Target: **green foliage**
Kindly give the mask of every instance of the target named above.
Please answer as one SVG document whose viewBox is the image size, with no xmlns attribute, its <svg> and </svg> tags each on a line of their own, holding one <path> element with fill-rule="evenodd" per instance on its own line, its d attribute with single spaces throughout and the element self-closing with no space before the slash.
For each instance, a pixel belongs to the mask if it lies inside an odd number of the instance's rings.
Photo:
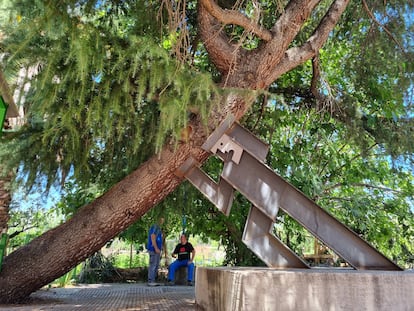
<svg viewBox="0 0 414 311">
<path fill-rule="evenodd" d="M 370 144 L 361 148 L 357 142 L 348 139 L 347 127 L 328 116 L 314 111 L 300 112 L 289 109 L 278 100 L 274 104 L 259 112 L 264 115 L 261 125 L 255 130 L 271 145 L 267 163 L 278 173 L 357 233 L 362 236 L 389 257 L 406 267 L 414 255 L 413 242 L 414 237 L 412 229 L 414 224 L 413 196 L 414 178 L 403 158 L 393 160 L 372 137 L 367 136 L 366 141 Z M 283 241 L 288 244 L 300 254 L 305 246 L 306 238 L 310 234 L 281 213 L 278 220 L 277 232 Z"/>
<path fill-rule="evenodd" d="M 351 2 L 342 18 L 326 43 L 317 56 L 318 62 L 318 71 L 314 72 L 309 61 L 286 74 L 272 85 L 270 89 L 271 93 L 280 94 L 286 104 L 300 109 L 304 107 L 314 107 L 322 113 L 327 113 L 347 126 L 348 139 L 352 139 L 362 148 L 369 146 L 372 138 L 394 156 L 404 155 L 408 156 L 412 155 L 413 149 L 410 139 L 414 132 L 412 95 L 413 91 L 413 45 L 409 30 L 413 27 L 412 18 L 408 17 L 414 10 L 413 4 L 402 1 L 385 2 L 367 1 L 369 9 L 375 19 L 357 2 Z M 294 44 L 305 42 L 326 9 L 326 2 L 313 12 L 314 17 L 308 21 L 303 30 L 295 39 Z M 310 89 L 313 78 L 317 78 L 316 83 L 319 98 L 315 98 L 315 94 Z"/>
<path fill-rule="evenodd" d="M 43 233 L 59 224 L 63 218 L 57 209 L 47 209 L 35 206 L 28 206 L 25 208 L 17 207 L 12 205 L 10 208 L 10 219 L 8 225 L 9 226 L 8 231 L 9 236 L 8 247 L 11 251 L 28 243 L 33 239 L 37 237 Z"/>
<path fill-rule="evenodd" d="M 89 186 L 84 186 L 76 185 L 72 182 L 66 182 L 64 189 L 64 194 L 61 199 L 56 206 L 57 210 L 64 215 L 65 219 L 71 218 L 76 212 L 79 208 L 91 202 L 95 199 L 102 194 L 102 190 L 98 189 L 97 184 L 93 184 Z"/>
<path fill-rule="evenodd" d="M 7 54 L 6 70 L 12 75 L 15 69 L 27 68 L 34 76 L 30 81 L 30 88 L 25 101 L 28 123 L 10 143 L 10 148 L 18 154 L 16 161 L 24 160 L 22 170 L 29 171 L 28 184 L 33 183 L 39 171 L 49 176 L 49 182 L 70 173 L 78 180 L 87 180 L 104 172 L 106 180 L 118 180 L 159 149 L 167 137 L 178 138 L 180 130 L 187 125 L 189 111 L 196 112 L 205 118 L 215 99 L 219 100 L 219 95 L 210 77 L 176 62 L 160 43 L 161 27 L 149 24 L 148 17 L 137 21 L 136 14 L 154 14 L 159 7 L 149 2 L 134 1 L 122 10 L 110 10 L 105 7 L 110 4 L 104 1 L 105 10 L 100 6 L 81 5 L 67 0 L 67 4 L 38 1 L 35 12 L 22 10 L 23 17 L 20 23 L 14 21 L 5 31 L 13 32 L 1 43 L 1 50 Z M 18 84 L 22 93 L 23 84 Z M 29 7 L 33 4 L 23 3 Z M 9 164 L 16 166 L 16 162 Z"/>
<path fill-rule="evenodd" d="M 220 78 L 201 43 L 187 48 L 182 54 L 192 55 L 191 65 L 176 61 L 177 49 L 182 39 L 179 24 L 173 30 L 156 18 L 161 4 L 153 1 L 9 1 L 11 16 L 1 28 L 8 37 L 0 43 L 0 51 L 6 54 L 4 66 L 8 79 L 16 84 L 16 72 L 22 68 L 36 68 L 24 105 L 28 112 L 28 124 L 17 133 L 6 135 L 10 143 L 0 145 L 0 156 L 3 168 L 10 169 L 22 164 L 19 170 L 30 172 L 27 183 L 32 184 L 44 173 L 48 176 L 49 184 L 68 175 L 73 177 L 75 187 L 66 189 L 68 196 L 62 203 L 63 212 L 69 215 L 80 206 L 89 202 L 158 150 L 166 138 L 174 137 L 186 125 L 189 110 L 205 117 L 220 95 L 212 81 Z M 373 1 L 365 1 L 376 20 L 372 20 L 360 2 L 351 2 L 341 21 L 318 56 L 320 75 L 316 86 L 319 98 L 310 90 L 314 74 L 310 61 L 288 73 L 273 83 L 267 92 L 259 94 L 250 114 L 243 120 L 243 124 L 270 144 L 268 165 L 387 255 L 405 266 L 413 262 L 414 245 L 413 202 L 413 82 L 412 1 Z M 238 194 L 229 217 L 222 215 L 192 187 L 185 183 L 120 237 L 126 240 L 144 244 L 149 226 L 162 214 L 167 218 L 165 229 L 167 234 L 182 231 L 182 219 L 186 219 L 186 230 L 205 239 L 219 240 L 225 248 L 227 256 L 225 263 L 237 265 L 258 265 L 262 264 L 240 241 L 250 204 Z M 300 255 L 307 246 L 308 233 L 284 214 L 280 214 L 275 233 Z M 267 26 L 273 24 L 287 1 L 259 2 L 261 9 L 260 21 Z M 326 11 L 329 1 L 322 1 L 291 46 L 303 43 Z M 246 49 L 260 48 L 260 39 L 247 35 L 238 27 L 230 26 L 225 29 Z M 194 40 L 197 35 L 197 15 L 194 2 L 189 2 L 186 8 L 189 36 Z M 213 157 L 202 167 L 217 181 L 223 165 Z M 253 2 L 242 3 L 248 16 L 254 15 Z M 234 1 L 221 1 L 227 7 L 233 6 Z M 160 14 L 166 20 L 166 11 Z M 96 183 L 91 188 L 90 179 Z"/>
<path fill-rule="evenodd" d="M 113 260 L 113 265 L 118 268 L 123 268 L 142 267 L 147 267 L 148 265 L 148 257 L 147 255 L 143 253 L 139 253 L 132 256 L 132 259 L 129 254 L 118 254 L 117 255 L 113 257 L 112 262 Z"/>
<path fill-rule="evenodd" d="M 102 283 L 107 282 L 111 279 L 115 272 L 115 269 L 113 265 L 108 259 L 103 256 L 101 252 L 98 252 L 86 260 L 84 265 L 79 275 L 78 280 L 79 283 Z"/>
<path fill-rule="evenodd" d="M 76 279 L 77 281 L 79 267 L 76 267 L 69 272 L 65 274 L 53 282 L 48 286 L 65 287 L 76 283 Z"/>
</svg>

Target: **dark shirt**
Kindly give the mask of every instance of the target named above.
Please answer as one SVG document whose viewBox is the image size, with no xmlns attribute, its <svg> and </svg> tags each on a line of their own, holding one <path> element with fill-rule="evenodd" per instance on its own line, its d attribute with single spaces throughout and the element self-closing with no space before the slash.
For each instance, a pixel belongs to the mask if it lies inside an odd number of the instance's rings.
<svg viewBox="0 0 414 311">
<path fill-rule="evenodd" d="M 191 253 L 194 249 L 191 243 L 187 242 L 188 243 L 184 244 L 179 243 L 175 248 L 173 254 L 178 254 L 178 259 L 179 261 L 184 260 L 188 260 L 190 259 L 190 255 Z"/>
</svg>

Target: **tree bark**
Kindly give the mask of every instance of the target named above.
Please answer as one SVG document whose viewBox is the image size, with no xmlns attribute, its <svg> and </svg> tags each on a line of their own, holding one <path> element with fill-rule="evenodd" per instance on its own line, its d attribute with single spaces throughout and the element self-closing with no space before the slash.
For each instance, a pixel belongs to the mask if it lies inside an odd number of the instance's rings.
<svg viewBox="0 0 414 311">
<path fill-rule="evenodd" d="M 20 248 L 5 258 L 0 278 L 0 303 L 16 302 L 23 299 L 33 292 L 46 285 L 65 273 L 97 251 L 109 240 L 132 224 L 175 189 L 183 181 L 174 174 L 182 163 L 191 156 L 202 164 L 210 155 L 200 147 L 204 142 L 208 134 L 197 119 L 191 123 L 192 131 L 189 141 L 180 145 L 175 151 L 168 145 L 157 155 L 153 157 L 95 201 L 83 207 L 67 222 L 47 232 L 27 245 Z M 209 11 L 209 0 L 201 0 L 199 7 L 199 27 L 201 36 L 212 61 L 223 74 L 222 86 L 243 89 L 261 89 L 267 87 L 282 74 L 313 57 L 328 37 L 321 34 L 329 33 L 350 1 L 340 0 L 334 1 L 328 13 L 329 23 L 322 21 L 315 34 L 304 46 L 287 49 L 291 42 L 316 5 L 320 1 L 296 0 L 290 2 L 278 23 L 271 30 L 271 38 L 256 51 L 245 51 L 230 43 L 222 29 L 222 21 L 217 20 Z M 220 110 L 211 112 L 210 130 L 232 113 L 238 121 L 249 108 L 249 100 L 235 93 L 224 98 Z"/>
<path fill-rule="evenodd" d="M 2 71 L 0 69 L 0 95 L 2 95 L 4 100 L 8 106 L 7 112 L 6 114 L 6 118 L 14 118 L 19 116 L 18 108 L 17 107 L 14 101 L 8 84 L 6 80 Z"/>
</svg>

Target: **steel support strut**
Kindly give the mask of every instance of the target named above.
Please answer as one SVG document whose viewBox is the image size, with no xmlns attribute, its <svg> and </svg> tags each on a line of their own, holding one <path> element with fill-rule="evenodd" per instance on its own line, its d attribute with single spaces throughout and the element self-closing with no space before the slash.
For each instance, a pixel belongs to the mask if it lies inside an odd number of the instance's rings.
<svg viewBox="0 0 414 311">
<path fill-rule="evenodd" d="M 219 183 L 216 183 L 203 172 L 194 160 L 188 159 L 178 171 L 176 175 L 184 176 L 227 216 L 230 212 L 234 188 L 248 199 L 253 205 L 250 211 L 244 231 L 243 238 L 244 243 L 269 266 L 283 268 L 309 268 L 305 262 L 297 256 L 286 246 L 272 234 L 273 225 L 276 219 L 279 208 L 283 210 L 302 225 L 356 269 L 385 270 L 403 270 L 379 252 L 355 233 L 336 219 L 301 192 L 277 174 L 264 163 L 268 150 L 268 146 L 238 124 L 227 121 L 222 124 L 207 140 L 202 148 L 215 154 L 225 162 Z"/>
</svg>

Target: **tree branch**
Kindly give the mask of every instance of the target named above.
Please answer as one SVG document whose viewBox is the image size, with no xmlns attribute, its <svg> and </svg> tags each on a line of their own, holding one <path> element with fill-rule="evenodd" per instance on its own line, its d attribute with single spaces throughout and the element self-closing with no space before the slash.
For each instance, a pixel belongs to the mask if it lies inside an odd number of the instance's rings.
<svg viewBox="0 0 414 311">
<path fill-rule="evenodd" d="M 289 44 L 298 33 L 302 27 L 303 23 L 309 16 L 312 11 L 315 7 L 322 0 L 291 0 L 275 24 L 271 29 L 272 33 L 275 35 L 273 41 L 285 41 L 286 38 Z M 287 39 L 289 36 L 291 39 Z"/>
<path fill-rule="evenodd" d="M 7 105 L 9 105 L 9 109 L 8 107 L 6 118 L 18 117 L 19 116 L 18 109 L 15 103 L 14 102 L 9 86 L 0 68 L 0 94 L 6 102 Z"/>
<path fill-rule="evenodd" d="M 315 201 L 319 200 L 323 200 L 338 201 L 352 202 L 352 199 L 351 198 L 335 197 L 325 196 L 327 197 L 320 197 L 314 198 Z"/>
<path fill-rule="evenodd" d="M 266 43 L 256 57 L 262 60 L 257 69 L 257 73 L 260 77 L 260 84 L 255 87 L 258 89 L 262 89 L 267 87 L 281 75 L 288 71 L 283 68 L 275 74 L 275 69 L 279 68 L 281 59 L 283 59 L 287 49 L 301 29 L 304 23 L 309 17 L 312 11 L 321 0 L 291 0 L 275 24 L 271 29 L 273 36 L 272 40 Z"/>
<path fill-rule="evenodd" d="M 329 34 L 334 28 L 350 1 L 351 0 L 335 0 L 332 4 L 329 9 L 312 35 L 301 47 L 293 47 L 286 51 L 279 64 L 275 64 L 274 70 L 269 71 L 270 73 L 266 78 L 265 84 L 273 82 L 276 78 L 289 71 L 315 56 L 328 38 Z"/>
<path fill-rule="evenodd" d="M 377 20 L 372 12 L 369 8 L 365 0 L 362 0 L 363 7 L 369 16 L 374 22 L 376 24 L 386 32 L 389 36 L 397 45 L 401 50 L 401 51 L 405 53 L 405 51 L 403 47 L 396 39 L 388 29 L 384 26 Z"/>
<path fill-rule="evenodd" d="M 247 31 L 252 33 L 256 35 L 260 38 L 266 41 L 270 41 L 272 38 L 272 33 L 268 30 L 257 24 L 251 19 L 241 13 L 241 12 L 234 10 L 223 9 L 212 0 L 200 0 L 200 2 L 209 13 L 220 22 L 226 25 L 230 24 L 237 25 L 241 26 Z"/>
<path fill-rule="evenodd" d="M 198 23 L 200 36 L 209 54 L 210 59 L 220 72 L 227 75 L 235 61 L 237 54 L 238 47 L 230 43 L 230 40 L 223 30 L 222 25 L 213 17 L 205 6 L 210 1 L 206 0 L 199 1 L 198 10 Z"/>
<path fill-rule="evenodd" d="M 314 55 L 316 56 L 312 58 L 312 67 L 313 73 L 310 88 L 311 93 L 312 93 L 315 98 L 319 99 L 319 95 L 320 95 L 317 88 L 320 76 L 319 59 L 318 55 Z"/>
<path fill-rule="evenodd" d="M 30 226 L 26 228 L 22 228 L 21 230 L 17 230 L 10 234 L 9 237 L 10 240 L 14 238 L 22 233 L 23 233 L 31 229 L 38 227 L 38 225 L 33 225 L 31 226 Z"/>
<path fill-rule="evenodd" d="M 401 191 L 386 187 L 377 186 L 364 183 L 358 183 L 348 184 L 342 183 L 338 183 L 336 184 L 331 186 L 325 189 L 324 192 L 326 193 L 331 190 L 335 188 L 341 187 L 345 185 L 355 187 L 368 188 L 373 189 L 377 189 L 383 191 L 397 193 L 401 194 L 402 192 Z"/>
</svg>

